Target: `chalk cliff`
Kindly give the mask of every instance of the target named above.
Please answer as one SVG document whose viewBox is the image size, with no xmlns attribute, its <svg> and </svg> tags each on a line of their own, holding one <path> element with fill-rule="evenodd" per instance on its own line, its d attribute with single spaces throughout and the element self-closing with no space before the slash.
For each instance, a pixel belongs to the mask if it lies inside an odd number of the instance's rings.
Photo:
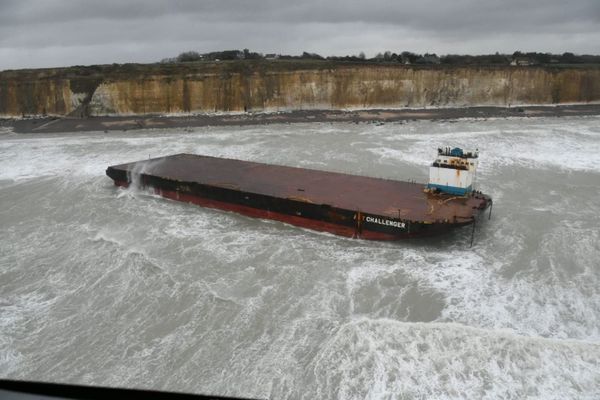
<svg viewBox="0 0 600 400">
<path fill-rule="evenodd" d="M 233 62 L 168 65 L 117 65 L 31 70 L 0 71 L 0 116 L 17 117 L 32 115 L 80 116 L 177 113 L 197 113 L 315 109 L 492 106 L 539 104 L 582 103 L 600 101 L 600 66 L 559 67 L 514 67 L 508 66 L 494 67 L 417 66 L 288 61 L 262 62 Z"/>
</svg>

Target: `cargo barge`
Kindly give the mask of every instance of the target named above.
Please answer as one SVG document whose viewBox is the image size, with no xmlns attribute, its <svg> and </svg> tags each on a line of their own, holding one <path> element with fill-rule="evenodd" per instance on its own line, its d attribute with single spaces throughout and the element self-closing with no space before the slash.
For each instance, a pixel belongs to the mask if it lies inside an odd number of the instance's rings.
<svg viewBox="0 0 600 400">
<path fill-rule="evenodd" d="M 105 171 L 117 186 L 126 187 L 131 185 L 152 189 L 155 193 L 170 199 L 212 208 L 236 212 L 247 216 L 275 220 L 306 228 L 351 237 L 375 240 L 394 240 L 443 233 L 457 227 L 473 224 L 481 212 L 492 205 L 490 197 L 472 189 L 478 156 L 477 152 L 464 152 L 460 149 L 438 149 L 438 156 L 430 168 L 430 182 L 424 184 L 353 175 L 190 154 L 180 154 L 111 166 Z"/>
</svg>

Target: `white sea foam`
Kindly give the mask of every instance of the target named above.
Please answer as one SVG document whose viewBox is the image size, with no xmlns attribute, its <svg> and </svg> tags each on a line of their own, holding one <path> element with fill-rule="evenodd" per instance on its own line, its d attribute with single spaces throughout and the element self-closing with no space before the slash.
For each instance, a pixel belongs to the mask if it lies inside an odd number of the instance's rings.
<svg viewBox="0 0 600 400">
<path fill-rule="evenodd" d="M 598 214 L 600 190 L 593 180 L 598 175 L 598 117 L 442 122 L 419 121 L 402 124 L 308 124 L 243 127 L 194 128 L 192 132 L 151 130 L 111 134 L 3 135 L 0 139 L 0 279 L 0 367 L 7 377 L 110 385 L 139 386 L 143 381 L 153 388 L 255 397 L 290 398 L 595 398 L 599 396 L 600 287 Z M 477 226 L 474 248 L 468 248 L 470 229 L 433 241 L 389 243 L 359 241 L 163 199 L 149 191 L 115 188 L 104 172 L 107 166 L 175 153 L 188 152 L 392 178 L 427 176 L 427 167 L 439 146 L 480 147 L 481 157 L 479 182 L 495 199 L 493 217 Z"/>
<path fill-rule="evenodd" d="M 544 340 L 519 337 L 503 332 L 474 329 L 455 324 L 407 323 L 383 319 L 357 319 L 342 325 L 324 346 L 312 364 L 317 381 L 317 397 L 362 398 L 515 398 L 532 397 L 548 399 L 575 398 L 592 398 L 600 394 L 597 379 L 600 364 L 589 352 L 589 343 Z M 571 382 L 567 386 L 561 383 L 565 378 Z M 580 372 L 575 376 L 571 375 L 575 370 Z"/>
</svg>

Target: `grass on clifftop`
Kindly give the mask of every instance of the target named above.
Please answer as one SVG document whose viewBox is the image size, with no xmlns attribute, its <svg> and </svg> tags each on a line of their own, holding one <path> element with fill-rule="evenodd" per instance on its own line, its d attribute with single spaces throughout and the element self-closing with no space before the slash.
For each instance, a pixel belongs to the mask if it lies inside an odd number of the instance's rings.
<svg viewBox="0 0 600 400">
<path fill-rule="evenodd" d="M 243 60 L 221 61 L 202 61 L 177 63 L 127 64 L 113 64 L 34 69 L 8 70 L 0 71 L 0 79 L 32 80 L 41 79 L 71 79 L 75 78 L 116 79 L 142 78 L 159 75 L 176 77 L 181 76 L 199 74 L 217 74 L 240 73 L 244 74 L 257 73 L 331 69 L 355 67 L 429 69 L 460 69 L 464 68 L 483 69 L 543 68 L 550 69 L 588 68 L 593 69 L 600 68 L 599 64 L 559 64 L 518 67 L 502 65 L 491 65 L 487 66 L 475 65 L 458 65 L 436 64 L 431 65 L 415 64 L 407 65 L 389 62 L 316 60 L 312 59 L 280 59 L 278 60 Z"/>
</svg>

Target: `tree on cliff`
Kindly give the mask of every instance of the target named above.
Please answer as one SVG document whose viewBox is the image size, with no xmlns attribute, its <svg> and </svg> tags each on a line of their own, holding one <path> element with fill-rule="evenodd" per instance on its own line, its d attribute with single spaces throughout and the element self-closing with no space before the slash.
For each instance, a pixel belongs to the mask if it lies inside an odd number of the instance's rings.
<svg viewBox="0 0 600 400">
<path fill-rule="evenodd" d="M 188 62 L 199 61 L 203 59 L 203 56 L 199 53 L 195 51 L 189 51 L 181 53 L 177 56 L 176 61 L 179 62 Z"/>
<path fill-rule="evenodd" d="M 314 59 L 323 60 L 324 58 L 318 54 L 316 53 L 311 53 L 304 51 L 301 56 L 300 58 L 305 59 Z"/>
<path fill-rule="evenodd" d="M 416 54 L 408 51 L 403 51 L 400 55 L 401 61 L 404 63 L 408 63 L 412 64 L 416 62 L 421 56 L 420 54 Z"/>
</svg>

